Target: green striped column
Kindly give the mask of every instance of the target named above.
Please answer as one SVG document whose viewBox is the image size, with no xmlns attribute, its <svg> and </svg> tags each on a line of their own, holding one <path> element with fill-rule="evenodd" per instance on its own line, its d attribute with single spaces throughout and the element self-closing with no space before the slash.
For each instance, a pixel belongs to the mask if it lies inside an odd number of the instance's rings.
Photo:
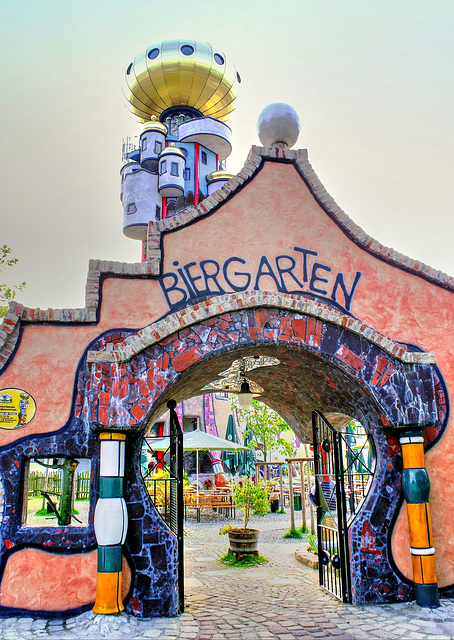
<svg viewBox="0 0 454 640">
<path fill-rule="evenodd" d="M 100 466 L 100 492 L 95 512 L 94 525 L 98 548 L 97 586 L 96 599 L 93 611 L 99 614 L 113 614 L 121 612 L 124 608 L 121 597 L 122 575 L 122 546 L 126 538 L 127 528 L 127 515 L 126 506 L 123 496 L 123 482 L 125 458 L 125 435 L 118 433 L 104 433 L 100 434 L 101 445 Z"/>
</svg>

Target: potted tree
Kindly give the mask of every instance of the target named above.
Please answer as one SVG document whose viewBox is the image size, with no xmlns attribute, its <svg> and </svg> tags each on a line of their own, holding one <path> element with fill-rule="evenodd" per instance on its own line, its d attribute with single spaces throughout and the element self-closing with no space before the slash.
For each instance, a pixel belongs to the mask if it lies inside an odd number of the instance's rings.
<svg viewBox="0 0 454 640">
<path fill-rule="evenodd" d="M 236 554 L 237 558 L 244 554 L 251 554 L 258 555 L 258 546 L 259 530 L 247 527 L 251 515 L 258 516 L 263 516 L 268 513 L 270 504 L 269 498 L 270 490 L 264 483 L 260 482 L 256 484 L 250 479 L 243 478 L 242 483 L 234 486 L 234 500 L 235 506 L 243 510 L 244 514 L 242 520 L 245 526 L 241 527 L 228 527 L 226 531 L 229 536 L 229 541 L 230 551 Z"/>
</svg>

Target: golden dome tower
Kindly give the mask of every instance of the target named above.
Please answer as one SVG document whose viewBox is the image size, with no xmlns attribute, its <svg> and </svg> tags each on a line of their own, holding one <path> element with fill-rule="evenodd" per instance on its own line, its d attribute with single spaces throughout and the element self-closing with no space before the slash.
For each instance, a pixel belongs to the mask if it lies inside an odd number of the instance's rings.
<svg viewBox="0 0 454 640">
<path fill-rule="evenodd" d="M 237 86 L 241 81 L 240 76 L 223 51 L 208 44 L 189 40 L 171 40 L 152 45 L 130 63 L 126 69 L 124 93 L 131 111 L 144 125 L 137 148 L 124 155 L 125 163 L 121 171 L 122 183 L 120 196 L 123 204 L 123 231 L 126 236 L 143 242 L 143 259 L 146 259 L 146 241 L 148 224 L 154 220 L 171 216 L 189 206 L 195 205 L 222 186 L 232 176 L 225 171 L 224 161 L 231 154 L 230 129 L 225 123 L 234 107 Z"/>
<path fill-rule="evenodd" d="M 142 122 L 149 121 L 151 116 L 157 116 L 162 122 L 170 115 L 184 113 L 188 113 L 196 117 L 208 116 L 225 122 L 234 108 L 235 90 L 241 79 L 233 64 L 229 63 L 225 54 L 209 44 L 190 40 L 171 40 L 152 45 L 130 63 L 126 71 L 126 82 L 125 95 L 133 114 Z"/>
</svg>

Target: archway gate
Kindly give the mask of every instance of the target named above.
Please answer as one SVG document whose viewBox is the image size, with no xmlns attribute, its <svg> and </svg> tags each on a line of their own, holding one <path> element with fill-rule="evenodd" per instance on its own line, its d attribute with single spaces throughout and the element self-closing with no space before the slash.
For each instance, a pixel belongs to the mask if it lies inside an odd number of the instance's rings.
<svg viewBox="0 0 454 640">
<path fill-rule="evenodd" d="M 353 223 L 323 188 L 303 150 L 253 147 L 244 169 L 197 206 L 149 224 L 144 262 L 132 264 L 94 260 L 90 262 L 84 309 L 31 309 L 12 302 L 0 329 L 0 386 L 6 400 L 10 390 L 22 392 L 36 403 L 36 415 L 25 424 L 8 425 L 8 410 L 0 434 L 1 460 L 0 511 L 2 515 L 0 558 L 0 615 L 82 611 L 92 606 L 96 589 L 96 558 L 99 547 L 98 570 L 106 584 L 124 585 L 115 592 L 114 606 L 123 598 L 127 610 L 139 616 L 174 615 L 178 609 L 177 539 L 154 510 L 143 483 L 138 464 L 144 429 L 160 415 L 169 399 L 181 400 L 197 393 L 235 358 L 257 353 L 269 354 L 281 362 L 272 372 L 256 369 L 251 377 L 266 390 L 266 401 L 281 413 L 302 441 L 310 441 L 310 411 L 341 412 L 360 420 L 374 440 L 377 456 L 375 479 L 361 510 L 351 525 L 348 539 L 353 602 L 360 604 L 412 599 L 414 574 L 417 592 L 436 581 L 431 536 L 427 530 L 410 531 L 413 567 L 410 563 L 405 519 L 399 515 L 403 492 L 412 513 L 428 516 L 428 484 L 423 450 L 439 439 L 443 429 L 451 429 L 447 391 L 454 383 L 453 351 L 449 323 L 454 311 L 454 280 L 379 244 Z M 22 518 L 26 471 L 31 459 L 55 457 L 90 458 L 92 476 L 88 527 L 26 527 Z M 433 505 L 442 584 L 450 594 L 454 583 L 453 556 L 448 516 L 454 496 L 449 464 L 450 438 L 441 438 L 428 461 L 436 469 Z M 102 500 L 114 500 L 117 511 L 116 527 L 95 534 L 94 511 Z M 69 574 L 84 585 L 83 589 L 67 588 Z M 127 519 L 129 530 L 122 546 Z"/>
<path fill-rule="evenodd" d="M 373 483 L 362 510 L 350 528 L 348 544 L 350 559 L 351 598 L 355 604 L 391 601 L 410 586 L 395 569 L 390 552 L 390 522 L 395 518 L 400 501 L 400 471 L 397 458 L 389 455 L 388 436 L 390 427 L 408 424 L 433 422 L 440 428 L 435 397 L 443 391 L 435 368 L 426 362 L 428 355 L 404 350 L 398 357 L 389 353 L 395 346 L 388 343 L 388 351 L 377 344 L 383 337 L 375 335 L 375 342 L 342 326 L 341 315 L 337 324 L 312 315 L 280 308 L 254 308 L 249 300 L 250 308 L 222 313 L 192 324 L 159 339 L 156 331 L 147 332 L 153 344 L 145 346 L 143 335 L 124 332 L 106 352 L 107 335 L 89 353 L 91 364 L 82 413 L 89 416 L 98 429 L 118 430 L 128 433 L 133 440 L 140 439 L 144 426 L 158 416 L 170 395 L 177 401 L 196 393 L 240 354 L 263 353 L 277 357 L 282 363 L 271 371 L 258 369 L 250 375 L 266 389 L 266 401 L 284 416 L 301 440 L 311 441 L 310 420 L 312 407 L 341 412 L 359 420 L 373 437 L 377 455 L 376 475 L 380 480 Z M 150 597 L 149 589 L 140 591 L 140 576 L 153 572 L 152 547 L 146 544 L 147 531 L 143 530 L 137 545 L 139 559 L 132 553 L 132 561 L 136 568 L 135 598 L 140 602 Z M 140 482 L 130 466 L 125 496 L 128 503 L 128 486 L 137 486 Z M 140 347 L 134 355 L 126 351 L 140 339 Z M 166 565 L 175 563 L 172 549 L 167 552 Z M 133 519 L 130 523 L 130 533 L 138 542 Z M 144 551 L 148 546 L 150 560 L 144 563 Z M 374 572 L 368 569 L 372 558 Z M 386 499 L 386 518 L 382 517 Z"/>
</svg>

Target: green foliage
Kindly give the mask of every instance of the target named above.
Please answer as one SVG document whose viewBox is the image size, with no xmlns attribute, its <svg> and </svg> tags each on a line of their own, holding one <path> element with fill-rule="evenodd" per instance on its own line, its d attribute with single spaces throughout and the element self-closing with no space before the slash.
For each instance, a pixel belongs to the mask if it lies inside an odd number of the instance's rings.
<svg viewBox="0 0 454 640">
<path fill-rule="evenodd" d="M 245 438 L 251 436 L 252 439 L 248 446 L 253 450 L 258 449 L 263 452 L 264 460 L 266 463 L 268 454 L 272 450 L 276 450 L 281 454 L 292 456 L 294 447 L 281 437 L 281 433 L 290 430 L 289 425 L 274 411 L 261 402 L 254 399 L 252 409 L 248 410 L 239 408 L 236 398 L 236 396 L 232 404 L 232 408 L 237 410 L 239 420 L 245 422 L 246 426 L 246 430 L 244 434 Z"/>
<path fill-rule="evenodd" d="M 268 559 L 265 557 L 260 555 L 246 554 L 242 555 L 239 559 L 237 559 L 235 553 L 229 550 L 229 552 L 219 560 L 224 564 L 229 566 L 242 567 L 248 567 L 260 565 L 267 563 Z"/>
<path fill-rule="evenodd" d="M 47 508 L 40 508 L 40 509 L 36 511 L 34 515 L 36 516 L 43 517 L 52 517 L 52 514 L 48 512 Z M 71 513 L 75 515 L 79 515 L 79 511 L 75 508 L 71 509 Z"/>
<path fill-rule="evenodd" d="M 257 485 L 250 479 L 242 477 L 242 486 L 236 484 L 234 490 L 234 502 L 236 506 L 244 511 L 243 521 L 245 530 L 251 515 L 258 516 L 263 516 L 267 514 L 269 510 L 270 503 L 269 496 L 271 488 L 260 482 Z"/>
<path fill-rule="evenodd" d="M 16 297 L 16 293 L 23 290 L 27 283 L 24 282 L 20 284 L 10 287 L 5 284 L 0 284 L 0 317 L 3 317 L 6 313 L 10 302 Z M 0 273 L 3 273 L 7 269 L 17 264 L 18 260 L 17 258 L 12 258 L 8 257 L 13 250 L 5 244 L 0 247 Z"/>
<path fill-rule="evenodd" d="M 283 536 L 283 538 L 288 539 L 290 538 L 295 539 L 302 539 L 306 536 L 305 535 L 306 532 L 304 527 L 299 528 L 293 527 L 291 527 Z"/>
<path fill-rule="evenodd" d="M 309 545 L 312 551 L 316 554 L 318 554 L 318 543 L 315 534 L 311 533 L 309 533 L 308 540 Z"/>
</svg>

